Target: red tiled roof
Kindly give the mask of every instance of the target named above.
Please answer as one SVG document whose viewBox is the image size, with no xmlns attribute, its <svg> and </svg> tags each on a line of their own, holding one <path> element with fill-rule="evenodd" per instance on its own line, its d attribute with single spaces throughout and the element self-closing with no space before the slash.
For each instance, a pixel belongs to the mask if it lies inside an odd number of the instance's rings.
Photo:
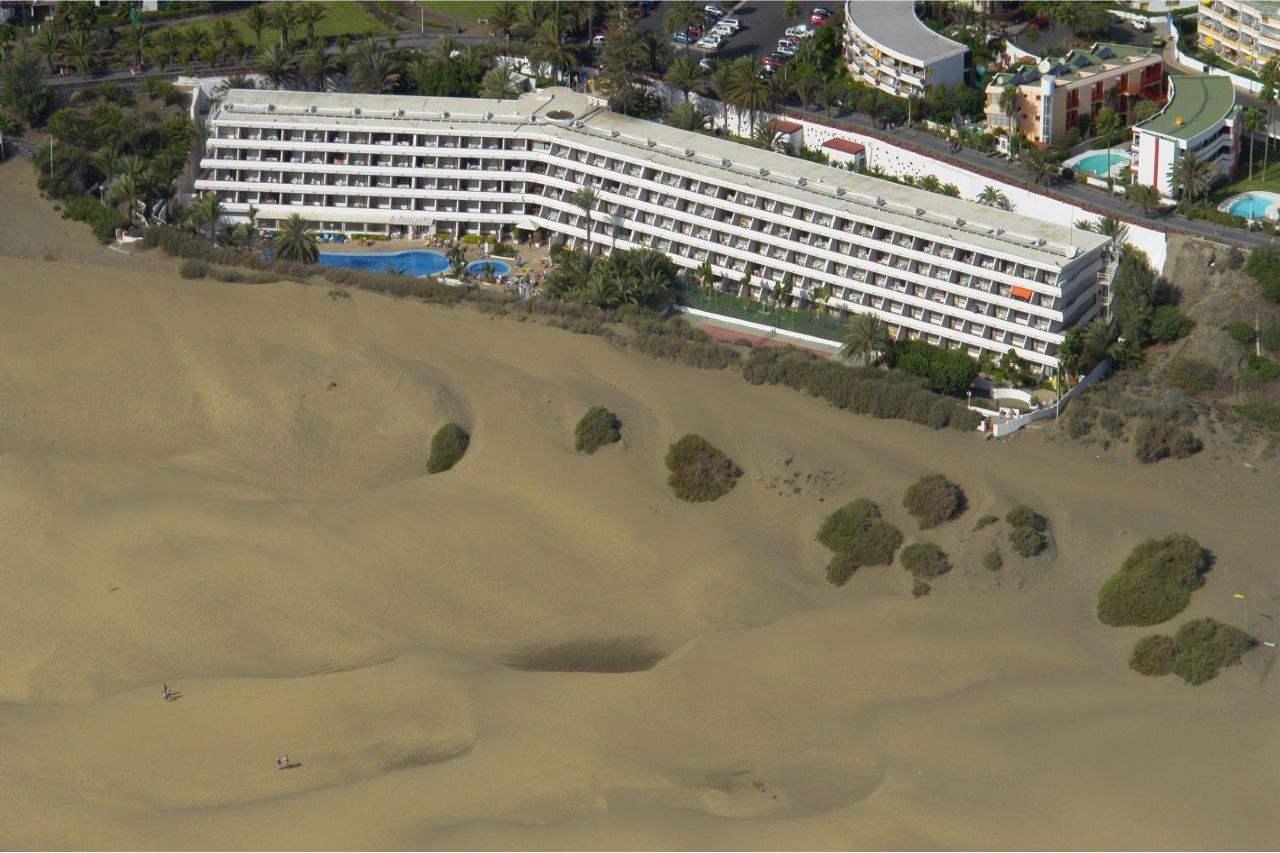
<svg viewBox="0 0 1280 853">
<path fill-rule="evenodd" d="M 833 138 L 823 143 L 823 147 L 853 155 L 861 154 L 865 152 L 865 145 L 850 140 L 839 138 Z"/>
<path fill-rule="evenodd" d="M 775 125 L 777 132 L 784 134 L 791 134 L 802 129 L 802 125 L 798 122 L 782 120 L 776 120 Z"/>
</svg>

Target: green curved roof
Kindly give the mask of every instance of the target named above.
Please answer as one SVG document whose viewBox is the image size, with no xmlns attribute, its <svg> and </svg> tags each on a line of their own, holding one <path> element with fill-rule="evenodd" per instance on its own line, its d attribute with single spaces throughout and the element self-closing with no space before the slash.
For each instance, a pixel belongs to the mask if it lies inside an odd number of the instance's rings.
<svg viewBox="0 0 1280 853">
<path fill-rule="evenodd" d="M 1169 78 L 1173 95 L 1161 112 L 1136 127 L 1141 130 L 1184 140 L 1189 140 L 1209 130 L 1230 115 L 1235 106 L 1235 92 L 1230 78 L 1219 76 L 1173 75 Z"/>
</svg>

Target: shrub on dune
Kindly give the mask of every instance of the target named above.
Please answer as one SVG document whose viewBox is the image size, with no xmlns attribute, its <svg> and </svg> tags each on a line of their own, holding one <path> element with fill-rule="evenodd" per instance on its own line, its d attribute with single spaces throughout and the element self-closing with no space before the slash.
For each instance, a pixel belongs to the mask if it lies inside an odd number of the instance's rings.
<svg viewBox="0 0 1280 853">
<path fill-rule="evenodd" d="M 450 422 L 441 427 L 433 437 L 427 464 L 427 471 L 432 474 L 444 472 L 452 468 L 465 454 L 469 446 L 469 434 L 457 424 Z"/>
<path fill-rule="evenodd" d="M 913 577 L 924 580 L 933 579 L 950 571 L 950 565 L 946 554 L 936 544 L 929 542 L 916 542 L 904 548 L 901 554 L 901 561 L 904 567 Z"/>
<path fill-rule="evenodd" d="M 620 441 L 620 421 L 614 413 L 601 406 L 593 406 L 584 415 L 577 424 L 575 431 L 575 445 L 577 451 L 592 454 L 598 449 L 608 444 Z"/>
<path fill-rule="evenodd" d="M 1198 685 L 1213 679 L 1222 668 L 1239 663 L 1244 653 L 1257 644 L 1256 640 L 1244 631 L 1211 618 L 1203 618 L 1190 621 L 1180 627 L 1173 639 L 1175 649 L 1172 664 L 1172 672 L 1191 685 Z"/>
<path fill-rule="evenodd" d="M 687 434 L 669 448 L 665 461 L 670 472 L 669 484 L 677 497 L 688 502 L 707 502 L 715 500 L 731 491 L 742 472 L 727 456 L 700 436 Z"/>
<path fill-rule="evenodd" d="M 895 527 L 882 519 L 879 508 L 873 501 L 864 498 L 853 501 L 838 509 L 825 519 L 817 535 L 818 541 L 835 553 L 827 568 L 828 581 L 834 585 L 843 585 L 859 567 L 867 565 L 890 565 L 903 539 L 901 532 Z"/>
<path fill-rule="evenodd" d="M 940 474 L 930 474 L 922 477 L 910 486 L 904 495 L 903 506 L 919 523 L 921 529 L 932 528 L 956 516 L 961 511 L 963 504 L 963 493 L 959 487 Z"/>
<path fill-rule="evenodd" d="M 1153 676 L 1162 676 L 1172 673 L 1175 648 L 1175 643 L 1172 637 L 1157 634 L 1142 638 L 1135 645 L 1129 663 L 1130 668 L 1144 675 Z"/>
<path fill-rule="evenodd" d="M 1207 554 L 1195 539 L 1184 534 L 1174 534 L 1159 540 L 1149 539 L 1136 546 L 1117 572 L 1107 579 L 1099 590 L 1097 611 L 1100 622 L 1112 626 L 1153 625 L 1172 619 L 1190 603 L 1191 593 L 1204 583 L 1202 575 L 1208 568 Z"/>
<path fill-rule="evenodd" d="M 1030 558 L 1041 553 L 1048 547 L 1048 539 L 1047 535 L 1048 519 L 1024 504 L 1019 504 L 1012 508 L 1006 516 L 1006 521 L 1010 526 L 1009 539 L 1012 549 L 1021 556 Z"/>
</svg>

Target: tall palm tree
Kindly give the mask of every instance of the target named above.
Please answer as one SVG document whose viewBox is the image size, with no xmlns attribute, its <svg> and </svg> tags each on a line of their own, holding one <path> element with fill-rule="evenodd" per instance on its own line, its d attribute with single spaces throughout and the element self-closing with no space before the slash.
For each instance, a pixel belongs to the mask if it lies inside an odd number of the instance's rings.
<svg viewBox="0 0 1280 853">
<path fill-rule="evenodd" d="M 510 39 L 511 29 L 517 18 L 517 5 L 509 0 L 496 3 L 490 12 L 488 18 L 491 26 L 495 27 L 501 34 L 504 42 Z"/>
<path fill-rule="evenodd" d="M 203 56 L 204 52 L 213 44 L 213 40 L 208 30 L 200 26 L 192 26 L 183 33 L 184 51 L 185 56 Z"/>
<path fill-rule="evenodd" d="M 1104 137 L 1105 146 L 1107 150 L 1107 161 L 1108 165 L 1107 174 L 1108 187 L 1112 186 L 1112 169 L 1111 144 L 1113 135 L 1122 127 L 1122 120 L 1119 114 L 1110 107 L 1101 107 L 1095 119 L 1095 127 L 1098 133 Z"/>
<path fill-rule="evenodd" d="M 676 0 L 665 14 L 663 20 L 664 29 L 668 35 L 687 30 L 691 26 L 701 24 L 704 19 L 703 13 L 696 0 Z M 690 45 L 686 42 L 684 46 L 684 52 L 687 57 L 689 53 Z"/>
<path fill-rule="evenodd" d="M 664 123 L 669 126 L 688 131 L 704 131 L 708 129 L 710 118 L 701 108 L 687 101 L 678 105 L 664 116 Z"/>
<path fill-rule="evenodd" d="M 523 40 L 528 40 L 532 38 L 549 12 L 550 4 L 541 3 L 536 0 L 526 0 L 517 7 L 510 29 L 515 36 Z"/>
<path fill-rule="evenodd" d="M 1168 177 L 1172 186 L 1180 193 L 1179 206 L 1194 204 L 1198 197 L 1206 194 L 1211 182 L 1210 165 L 1206 162 L 1199 160 L 1192 151 L 1185 151 L 1181 157 L 1176 158 L 1170 166 Z"/>
<path fill-rule="evenodd" d="M 328 53 L 323 44 L 315 44 L 305 50 L 298 64 L 299 75 L 304 79 L 307 88 L 313 88 L 317 91 L 325 91 L 327 83 L 338 74 L 340 67 L 337 57 Z"/>
<path fill-rule="evenodd" d="M 313 264 L 317 261 L 319 252 L 316 234 L 309 227 L 309 223 L 296 213 L 292 213 L 284 222 L 276 235 L 274 243 L 276 257 L 283 260 L 308 264 Z"/>
<path fill-rule="evenodd" d="M 776 121 L 771 119 L 756 126 L 752 134 L 752 140 L 759 147 L 770 151 L 781 152 L 787 148 L 787 138 L 780 132 Z"/>
<path fill-rule="evenodd" d="M 300 23 L 298 6 L 291 0 L 278 0 L 280 1 L 270 4 L 269 19 L 272 25 L 280 31 L 280 42 L 287 46 L 290 42 L 289 30 Z"/>
<path fill-rule="evenodd" d="M 664 80 L 668 87 L 679 89 L 683 94 L 685 103 L 689 101 L 689 92 L 701 82 L 704 76 L 704 72 L 700 65 L 687 55 L 680 55 L 668 67 Z"/>
<path fill-rule="evenodd" d="M 538 65 L 545 63 L 551 67 L 554 79 L 558 82 L 563 81 L 563 69 L 575 66 L 578 57 L 576 46 L 566 41 L 559 23 L 553 19 L 548 19 L 542 23 L 534 37 L 531 56 Z"/>
<path fill-rule="evenodd" d="M 349 86 L 352 91 L 361 93 L 380 94 L 393 91 L 398 84 L 401 76 L 399 54 L 383 50 L 373 51 L 362 50 L 356 56 L 351 66 L 349 77 Z"/>
<path fill-rule="evenodd" d="M 510 66 L 500 65 L 489 70 L 482 79 L 479 93 L 482 98 L 492 98 L 499 101 L 509 98 L 517 98 L 521 92 L 519 80 L 515 72 Z"/>
<path fill-rule="evenodd" d="M 986 185 L 976 198 L 977 203 L 1005 210 L 1012 210 L 1012 205 L 1007 195 L 1002 191 L 993 185 Z"/>
<path fill-rule="evenodd" d="M 602 308 L 613 308 L 621 303 L 623 296 L 623 288 L 626 282 L 610 270 L 606 264 L 599 264 L 592 269 L 582 293 L 582 297 L 590 303 Z"/>
<path fill-rule="evenodd" d="M 1010 84 L 1003 88 L 999 97 L 999 104 L 1006 118 L 1006 126 L 1011 136 L 1013 132 L 1013 115 L 1017 108 L 1019 92 L 1017 86 Z"/>
<path fill-rule="evenodd" d="M 244 13 L 242 20 L 253 35 L 255 45 L 260 45 L 262 41 L 262 33 L 271 24 L 270 15 L 265 4 L 254 4 Z"/>
<path fill-rule="evenodd" d="M 87 74 L 97 58 L 98 50 L 95 38 L 86 30 L 74 30 L 66 37 L 63 48 L 67 59 L 81 75 Z"/>
<path fill-rule="evenodd" d="M 216 229 L 223 212 L 222 205 L 215 192 L 203 196 L 193 204 L 190 214 L 194 222 L 207 225 L 209 242 L 214 243 Z"/>
<path fill-rule="evenodd" d="M 134 220 L 134 215 L 140 193 L 139 181 L 133 176 L 128 174 L 122 174 L 111 184 L 110 193 L 113 202 L 118 204 L 124 201 L 126 217 L 131 224 Z"/>
<path fill-rule="evenodd" d="M 240 39 L 239 31 L 234 22 L 228 18 L 221 18 L 214 21 L 210 28 L 210 35 L 213 43 L 217 45 L 220 54 L 228 58 L 232 57 L 234 44 Z"/>
<path fill-rule="evenodd" d="M 1035 183 L 1040 184 L 1049 183 L 1057 173 L 1058 161 L 1056 152 L 1051 149 L 1034 147 L 1027 151 L 1022 158 L 1023 166 L 1030 175 Z"/>
<path fill-rule="evenodd" d="M 709 81 L 711 89 L 721 104 L 722 124 L 728 130 L 727 113 L 737 73 L 733 64 L 727 61 L 718 61 L 713 64 Z"/>
<path fill-rule="evenodd" d="M 1253 180 L 1254 166 L 1254 157 L 1255 135 L 1265 127 L 1262 111 L 1256 108 L 1250 108 L 1244 111 L 1242 125 L 1243 131 L 1248 135 L 1249 145 L 1249 180 Z"/>
<path fill-rule="evenodd" d="M 161 71 L 172 62 L 175 55 L 180 51 L 183 39 L 180 31 L 172 28 L 163 28 L 157 32 L 153 38 L 153 47 L 158 52 L 160 61 L 157 65 Z"/>
<path fill-rule="evenodd" d="M 308 46 L 314 45 L 315 37 L 315 25 L 321 21 L 326 15 L 324 4 L 313 0 L 308 0 L 299 4 L 297 8 L 297 22 L 306 27 L 306 37 Z"/>
<path fill-rule="evenodd" d="M 1264 66 L 1260 74 L 1263 85 L 1258 95 L 1258 99 L 1265 109 L 1264 150 L 1264 162 L 1263 177 L 1267 174 L 1269 166 L 1269 153 L 1271 145 L 1272 109 L 1280 99 L 1280 65 L 1273 57 Z"/>
<path fill-rule="evenodd" d="M 275 89 L 286 88 L 293 79 L 298 67 L 290 48 L 274 44 L 262 50 L 258 58 L 257 71 L 265 77 Z"/>
<path fill-rule="evenodd" d="M 135 23 L 127 26 L 121 32 L 117 46 L 121 53 L 132 58 L 132 66 L 139 67 L 142 63 L 142 56 L 144 51 L 150 43 L 150 38 L 147 28 Z"/>
<path fill-rule="evenodd" d="M 1111 238 L 1116 249 L 1121 250 L 1126 245 L 1129 232 L 1128 225 L 1116 217 L 1109 215 L 1102 215 L 1093 230 L 1100 234 Z"/>
<path fill-rule="evenodd" d="M 46 60 L 50 75 L 55 71 L 55 59 L 62 51 L 62 37 L 60 32 L 54 27 L 46 25 L 40 27 L 35 34 L 35 51 Z"/>
<path fill-rule="evenodd" d="M 593 211 L 598 201 L 598 195 L 595 189 L 584 185 L 573 195 L 571 200 L 577 206 L 582 209 L 586 220 L 587 244 L 589 254 L 593 250 Z"/>
<path fill-rule="evenodd" d="M 1161 198 L 1159 192 L 1153 186 L 1135 183 L 1126 188 L 1126 199 L 1137 207 L 1142 210 L 1144 216 L 1149 215 L 1151 211 L 1159 206 Z"/>
<path fill-rule="evenodd" d="M 888 325 L 873 313 L 859 313 L 851 316 L 846 322 L 843 330 L 841 356 L 846 359 L 859 361 L 862 366 L 871 367 L 877 362 L 889 348 Z"/>
<path fill-rule="evenodd" d="M 823 85 L 823 80 L 811 62 L 803 61 L 790 65 L 785 72 L 785 84 L 790 93 L 796 97 L 800 104 L 801 108 L 807 111 L 811 109 L 811 103 L 815 94 Z"/>
<path fill-rule="evenodd" d="M 439 38 L 433 47 L 434 52 L 439 59 L 443 61 L 450 61 L 461 48 L 461 43 L 455 38 L 448 35 L 444 35 Z"/>
<path fill-rule="evenodd" d="M 750 117 L 749 132 L 754 135 L 757 112 L 770 110 L 776 104 L 776 91 L 771 81 L 764 79 L 757 74 L 752 56 L 748 55 L 734 60 L 734 78 L 730 93 L 731 102 L 740 111 L 746 109 Z"/>
<path fill-rule="evenodd" d="M 637 52 L 643 59 L 642 65 L 645 70 L 654 74 L 661 74 L 669 64 L 672 52 L 671 43 L 668 38 L 664 38 L 662 34 L 652 30 L 648 30 L 639 34 L 636 46 Z M 684 55 L 688 55 L 687 50 Z"/>
</svg>

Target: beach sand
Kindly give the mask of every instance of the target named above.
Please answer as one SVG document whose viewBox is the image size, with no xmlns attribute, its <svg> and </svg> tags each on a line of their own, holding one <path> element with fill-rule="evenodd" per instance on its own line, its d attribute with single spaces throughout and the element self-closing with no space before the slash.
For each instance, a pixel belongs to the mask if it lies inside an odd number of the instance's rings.
<svg viewBox="0 0 1280 853">
<path fill-rule="evenodd" d="M 1135 675 L 1125 665 L 1134 640 L 1153 629 L 1108 629 L 1094 619 L 1096 588 L 1142 538 L 1187 531 L 1213 552 L 1216 564 L 1184 615 L 1245 621 L 1236 593 L 1247 595 L 1250 631 L 1273 640 L 1278 603 L 1275 463 L 1248 469 L 1208 457 L 1137 467 L 1027 432 L 1005 443 L 847 414 L 783 388 L 750 386 L 736 375 L 655 362 L 594 337 L 364 293 L 333 301 L 322 287 L 181 281 L 170 259 L 116 255 L 33 197 L 29 162 L 0 165 L 0 209 L 24 213 L 0 225 L 0 533 L 5 548 L 0 615 L 0 835 L 5 848 L 1137 848 L 1271 848 L 1280 840 L 1277 683 L 1265 648 L 1203 687 Z M 816 528 L 844 500 L 871 496 L 911 540 L 937 541 L 957 565 L 918 601 L 901 567 L 862 568 L 843 589 L 828 586 Z M 704 434 L 745 470 L 735 490 L 712 505 L 684 505 L 670 495 L 661 458 L 683 432 Z M 1021 500 L 1052 518 L 1055 553 L 989 574 L 979 563 L 1005 525 L 973 533 L 975 519 Z M 906 485 L 935 470 L 963 485 L 970 505 L 962 518 L 922 534 L 900 506 Z M 588 457 L 573 453 L 573 424 L 594 403 L 619 413 L 625 441 Z M 470 452 L 452 472 L 423 475 L 429 436 L 447 419 L 462 422 L 473 434 Z M 299 766 L 281 773 L 272 764 L 283 753 Z"/>
</svg>

